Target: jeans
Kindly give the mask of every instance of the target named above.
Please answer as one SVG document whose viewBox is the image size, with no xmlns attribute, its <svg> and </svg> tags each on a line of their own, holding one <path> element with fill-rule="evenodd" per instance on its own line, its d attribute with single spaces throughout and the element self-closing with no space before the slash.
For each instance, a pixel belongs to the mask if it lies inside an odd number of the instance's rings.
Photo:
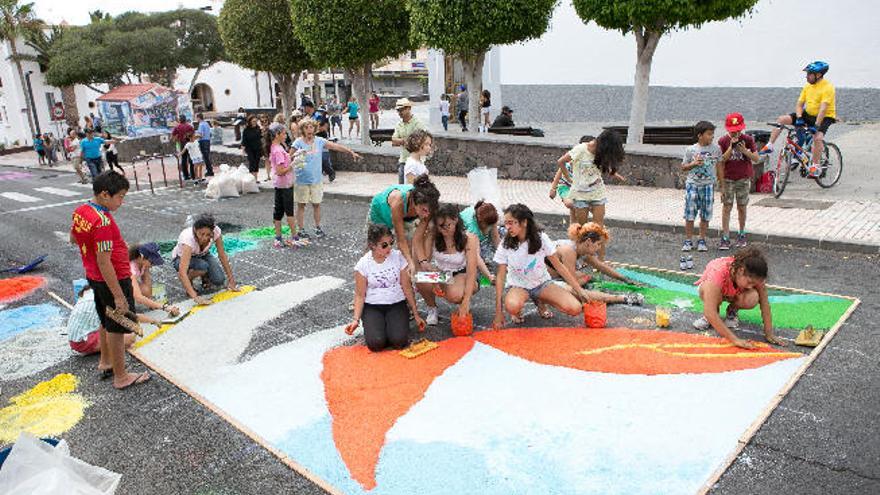
<svg viewBox="0 0 880 495">
<path fill-rule="evenodd" d="M 335 179 L 336 174 L 331 161 L 331 157 L 330 152 L 325 150 L 322 154 L 322 172 L 326 174 L 332 183 Z"/>
<path fill-rule="evenodd" d="M 405 163 L 401 162 L 399 163 L 398 164 L 398 183 L 401 184 L 405 184 L 405 177 L 404 173 L 405 167 Z"/>
<path fill-rule="evenodd" d="M 101 157 L 96 158 L 85 158 L 86 163 L 89 169 L 91 177 L 94 178 L 102 172 L 103 172 L 103 161 Z"/>
<path fill-rule="evenodd" d="M 465 110 L 463 110 L 458 112 L 458 119 L 463 131 L 467 131 L 467 116 L 468 112 Z"/>
<path fill-rule="evenodd" d="M 180 156 L 180 166 L 184 181 L 185 180 L 190 180 L 191 177 L 195 177 L 193 165 L 189 155 L 188 151 L 184 150 Z"/>
<path fill-rule="evenodd" d="M 210 155 L 210 149 L 211 145 L 210 140 L 206 140 L 202 139 L 204 140 L 199 140 L 199 147 L 204 160 L 204 162 L 206 169 L 206 176 L 214 176 L 213 170 L 212 163 Z"/>
<path fill-rule="evenodd" d="M 218 286 L 223 286 L 227 280 L 221 264 L 216 256 L 207 253 L 200 256 L 192 256 L 190 259 L 189 270 L 205 272 L 211 284 Z M 180 266 L 180 258 L 178 257 L 173 260 L 172 264 L 175 270 L 179 270 Z"/>
<path fill-rule="evenodd" d="M 448 115 L 442 115 L 441 118 L 444 131 L 448 131 L 448 127 L 449 117 Z"/>
</svg>

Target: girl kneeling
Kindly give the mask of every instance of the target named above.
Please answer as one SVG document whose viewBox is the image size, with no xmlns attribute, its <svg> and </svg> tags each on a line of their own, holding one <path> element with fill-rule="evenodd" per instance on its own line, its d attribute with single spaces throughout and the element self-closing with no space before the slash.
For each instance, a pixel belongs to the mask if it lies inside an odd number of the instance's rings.
<svg viewBox="0 0 880 495">
<path fill-rule="evenodd" d="M 765 338 L 770 344 L 783 345 L 774 335 L 768 293 L 765 284 L 768 272 L 767 262 L 762 253 L 756 248 L 751 247 L 739 251 L 732 257 L 718 258 L 708 263 L 701 277 L 695 284 L 699 286 L 699 295 L 704 307 L 704 315 L 692 324 L 699 330 L 706 330 L 711 326 L 723 337 L 739 347 L 754 348 L 754 344 L 738 337 L 730 330 L 739 327 L 738 309 L 751 309 L 760 304 Z M 725 321 L 721 319 L 719 312 L 721 301 L 728 302 Z"/>
<path fill-rule="evenodd" d="M 582 285 L 589 282 L 589 276 L 577 271 L 578 262 L 582 261 L 607 276 L 628 284 L 635 284 L 633 281 L 622 275 L 609 265 L 598 257 L 598 253 L 604 250 L 610 240 L 610 234 L 605 226 L 592 222 L 583 224 L 573 223 L 568 228 L 568 239 L 556 240 L 557 254 L 568 269 L 575 274 Z M 550 269 L 551 275 L 555 278 L 560 276 L 554 270 Z"/>
<path fill-rule="evenodd" d="M 425 324 L 418 313 L 406 260 L 399 250 L 393 249 L 394 239 L 389 228 L 383 225 L 371 225 L 368 229 L 368 251 L 355 266 L 355 284 L 354 319 L 345 329 L 346 333 L 352 335 L 362 318 L 366 343 L 370 351 L 380 351 L 386 348 L 403 349 L 409 344 L 409 318 L 408 305 L 420 330 L 424 330 Z"/>
<path fill-rule="evenodd" d="M 467 233 L 457 207 L 448 203 L 440 207 L 434 217 L 433 228 L 429 230 L 427 245 L 429 252 L 422 255 L 419 243 L 414 247 L 419 252 L 420 270 L 450 272 L 454 275 L 452 281 L 442 286 L 438 284 L 424 283 L 417 284 L 417 288 L 428 305 L 426 321 L 427 325 L 435 325 L 439 322 L 435 295 L 439 295 L 452 304 L 459 304 L 458 313 L 463 317 L 469 313 L 470 298 L 479 288 L 476 282 L 479 253 L 478 237 L 471 233 Z M 435 288 L 442 288 L 440 292 L 435 293 Z"/>
<path fill-rule="evenodd" d="M 587 292 L 581 288 L 574 276 L 557 257 L 555 246 L 548 236 L 542 232 L 534 219 L 533 213 L 527 206 L 520 204 L 512 204 L 505 210 L 504 221 L 506 236 L 496 252 L 494 260 L 498 267 L 496 278 L 496 314 L 493 326 L 498 329 L 504 326 L 504 309 L 508 312 L 515 323 L 523 322 L 521 312 L 526 302 L 530 297 L 536 304 L 540 315 L 545 318 L 550 318 L 554 315 L 545 305 L 549 304 L 569 315 L 576 315 L 582 312 L 582 300 L 590 299 Z M 571 292 L 553 283 L 546 265 L 547 260 L 570 286 Z M 509 290 L 504 296 L 505 283 Z"/>
</svg>

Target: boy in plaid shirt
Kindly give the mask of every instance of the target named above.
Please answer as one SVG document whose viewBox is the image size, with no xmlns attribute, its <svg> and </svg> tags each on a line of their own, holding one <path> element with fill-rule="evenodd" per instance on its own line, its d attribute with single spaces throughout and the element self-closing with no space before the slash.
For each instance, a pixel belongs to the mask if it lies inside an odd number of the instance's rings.
<svg viewBox="0 0 880 495">
<path fill-rule="evenodd" d="M 695 247 L 692 240 L 695 220 L 699 213 L 700 219 L 699 239 L 696 246 L 697 250 L 703 252 L 707 251 L 706 237 L 714 203 L 714 186 L 717 173 L 716 167 L 720 166 L 722 153 L 720 147 L 714 143 L 714 133 L 715 127 L 711 122 L 701 121 L 694 126 L 698 142 L 686 148 L 681 167 L 682 171 L 687 172 L 685 187 L 686 192 L 684 213 L 686 238 L 682 246 L 682 251 L 690 251 Z"/>
</svg>

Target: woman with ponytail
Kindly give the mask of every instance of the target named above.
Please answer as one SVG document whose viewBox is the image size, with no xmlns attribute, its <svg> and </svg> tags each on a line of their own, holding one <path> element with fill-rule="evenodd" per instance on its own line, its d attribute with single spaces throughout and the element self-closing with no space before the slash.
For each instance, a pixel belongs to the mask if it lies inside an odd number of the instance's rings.
<svg viewBox="0 0 880 495">
<path fill-rule="evenodd" d="M 479 270 L 485 277 L 494 282 L 495 277 L 486 265 L 486 260 L 491 261 L 500 242 L 500 237 L 497 226 L 498 220 L 498 212 L 493 204 L 480 200 L 476 204 L 461 211 L 460 216 L 467 231 L 477 236 L 480 247 L 478 266 Z"/>
<path fill-rule="evenodd" d="M 578 262 L 582 261 L 607 276 L 628 284 L 638 285 L 635 282 L 622 275 L 617 271 L 598 257 L 598 253 L 606 247 L 611 238 L 608 229 L 602 225 L 593 222 L 589 222 L 584 224 L 574 223 L 568 227 L 568 239 L 556 240 L 557 253 L 564 265 L 577 276 L 582 285 L 589 282 L 589 276 L 577 270 Z M 551 269 L 550 273 L 555 279 L 560 276 Z"/>
</svg>

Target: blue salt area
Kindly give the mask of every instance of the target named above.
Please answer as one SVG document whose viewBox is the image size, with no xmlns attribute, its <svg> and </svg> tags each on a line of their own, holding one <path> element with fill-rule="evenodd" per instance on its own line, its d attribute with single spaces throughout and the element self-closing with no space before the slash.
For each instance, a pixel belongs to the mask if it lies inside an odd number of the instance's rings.
<svg viewBox="0 0 880 495">
<path fill-rule="evenodd" d="M 52 304 L 41 304 L 39 305 L 28 305 L 0 311 L 0 341 L 6 340 L 24 332 L 32 330 L 45 328 L 61 324 L 61 317 L 62 313 L 61 308 Z"/>
<path fill-rule="evenodd" d="M 645 284 L 650 286 L 698 297 L 698 286 L 667 279 L 660 276 L 654 275 L 640 271 L 623 268 L 616 269 L 623 275 L 631 279 Z M 786 295 L 775 295 L 769 296 L 769 302 L 779 304 L 779 303 L 788 304 L 831 301 L 838 299 L 834 297 L 811 294 L 788 294 Z"/>
</svg>

